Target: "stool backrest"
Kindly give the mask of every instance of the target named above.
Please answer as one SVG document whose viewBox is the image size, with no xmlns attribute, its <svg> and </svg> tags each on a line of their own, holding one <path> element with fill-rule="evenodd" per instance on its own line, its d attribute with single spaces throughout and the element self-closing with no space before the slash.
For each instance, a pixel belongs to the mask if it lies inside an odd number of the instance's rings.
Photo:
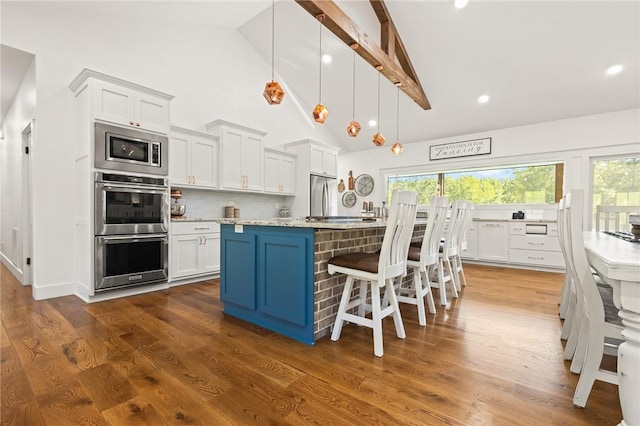
<svg viewBox="0 0 640 426">
<path fill-rule="evenodd" d="M 640 212 L 640 206 L 610 206 L 596 205 L 595 229 L 598 233 L 599 231 L 612 232 L 630 232 L 631 226 L 629 223 L 629 214 Z"/>
<path fill-rule="evenodd" d="M 434 265 L 438 262 L 440 242 L 446 220 L 449 202 L 447 197 L 442 197 L 432 196 L 428 216 L 427 222 L 421 246 L 420 259 L 421 266 Z"/>
<path fill-rule="evenodd" d="M 390 206 L 390 212 L 388 218 L 379 259 L 378 271 L 379 275 L 379 281 L 383 283 L 384 279 L 391 278 L 404 274 L 406 270 L 406 261 L 416 218 L 417 206 L 417 192 L 413 191 L 404 191 L 394 190 L 392 194 L 392 198 Z"/>
<path fill-rule="evenodd" d="M 462 200 L 454 200 L 451 207 L 450 211 L 448 227 L 447 231 L 445 233 L 442 253 L 445 258 L 450 258 L 459 254 L 460 249 L 459 245 L 460 241 L 460 237 L 468 209 L 467 206 L 467 202 Z"/>
</svg>

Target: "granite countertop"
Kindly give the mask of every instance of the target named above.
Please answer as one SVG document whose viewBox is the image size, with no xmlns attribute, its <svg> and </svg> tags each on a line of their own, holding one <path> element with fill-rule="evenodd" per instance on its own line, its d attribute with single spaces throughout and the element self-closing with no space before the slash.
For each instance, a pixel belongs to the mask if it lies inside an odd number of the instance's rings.
<svg viewBox="0 0 640 426">
<path fill-rule="evenodd" d="M 555 219 L 513 219 L 507 218 L 509 219 L 481 218 L 473 218 L 472 220 L 475 222 L 509 222 L 532 223 L 555 223 L 558 221 Z"/>
<path fill-rule="evenodd" d="M 171 221 L 174 222 L 216 222 L 220 219 L 218 218 L 205 218 L 185 217 L 171 217 Z"/>
<path fill-rule="evenodd" d="M 277 218 L 255 219 L 244 219 L 220 218 L 213 221 L 223 224 L 255 226 L 266 226 L 289 227 L 305 228 L 324 229 L 352 229 L 375 228 L 385 227 L 387 222 L 379 220 L 369 220 L 365 221 L 361 220 L 342 220 L 334 222 L 313 222 L 300 218 Z"/>
</svg>

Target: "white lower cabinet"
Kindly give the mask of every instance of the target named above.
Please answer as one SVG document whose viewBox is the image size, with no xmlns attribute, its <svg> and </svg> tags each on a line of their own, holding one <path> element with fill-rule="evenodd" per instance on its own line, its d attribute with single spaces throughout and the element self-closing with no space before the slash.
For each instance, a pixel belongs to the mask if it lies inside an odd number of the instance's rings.
<svg viewBox="0 0 640 426">
<path fill-rule="evenodd" d="M 561 268 L 565 267 L 564 259 L 560 247 L 557 235 L 557 224 L 553 223 L 542 224 L 538 223 L 525 223 L 511 224 L 509 235 L 509 261 L 513 263 L 544 267 L 552 267 Z M 528 233 L 529 232 L 540 232 L 540 234 Z"/>
<path fill-rule="evenodd" d="M 170 279 L 173 280 L 207 275 L 218 273 L 220 269 L 220 225 L 213 222 L 172 222 L 170 236 Z"/>
<path fill-rule="evenodd" d="M 480 222 L 478 226 L 478 253 L 477 257 L 479 260 L 496 261 L 505 262 L 509 260 L 508 232 L 508 227 L 506 222 Z"/>
</svg>

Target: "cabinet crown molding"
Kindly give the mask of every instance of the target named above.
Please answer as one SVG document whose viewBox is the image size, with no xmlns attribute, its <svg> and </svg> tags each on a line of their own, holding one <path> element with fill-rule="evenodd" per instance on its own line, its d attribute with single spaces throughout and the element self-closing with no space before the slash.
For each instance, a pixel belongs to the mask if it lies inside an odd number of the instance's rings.
<svg viewBox="0 0 640 426">
<path fill-rule="evenodd" d="M 72 81 L 69 85 L 69 88 L 74 92 L 89 78 L 93 78 L 111 83 L 134 90 L 151 94 L 171 101 L 175 97 L 169 94 L 134 83 L 97 71 L 85 67 Z"/>
<path fill-rule="evenodd" d="M 324 149 L 336 151 L 336 152 L 340 151 L 340 148 L 326 143 L 317 141 L 310 139 L 305 139 L 297 141 L 291 142 L 284 144 L 285 149 L 299 145 L 306 145 L 304 144 L 316 146 Z"/>
<path fill-rule="evenodd" d="M 225 126 L 232 127 L 237 129 L 251 132 L 255 134 L 259 134 L 261 136 L 266 136 L 268 133 L 257 129 L 227 121 L 220 119 L 209 122 L 205 124 L 207 131 L 211 132 L 215 132 L 221 126 Z"/>
</svg>

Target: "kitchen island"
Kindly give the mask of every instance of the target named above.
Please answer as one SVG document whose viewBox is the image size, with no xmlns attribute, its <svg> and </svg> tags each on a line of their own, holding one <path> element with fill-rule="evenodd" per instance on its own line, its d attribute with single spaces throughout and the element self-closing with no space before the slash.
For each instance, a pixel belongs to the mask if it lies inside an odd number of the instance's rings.
<svg viewBox="0 0 640 426">
<path fill-rule="evenodd" d="M 326 262 L 334 256 L 357 251 L 373 252 L 381 247 L 386 225 L 384 221 L 343 220 L 331 222 L 315 222 L 293 219 L 219 219 L 221 226 L 221 299 L 224 305 L 223 312 L 311 345 L 319 339 L 330 334 L 346 278 L 343 274 L 328 275 Z M 414 230 L 414 240 L 420 240 L 426 222 L 418 221 Z"/>
</svg>

